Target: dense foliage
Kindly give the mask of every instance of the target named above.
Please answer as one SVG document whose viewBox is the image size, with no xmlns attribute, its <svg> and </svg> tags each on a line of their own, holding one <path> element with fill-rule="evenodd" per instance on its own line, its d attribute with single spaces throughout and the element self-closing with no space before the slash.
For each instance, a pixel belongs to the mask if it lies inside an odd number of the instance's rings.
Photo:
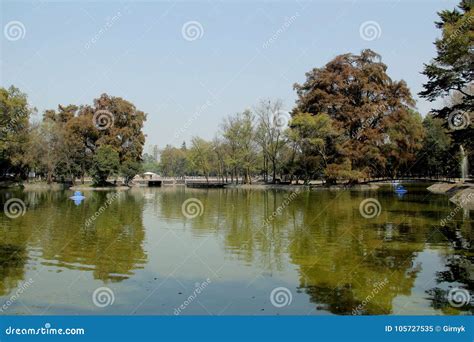
<svg viewBox="0 0 474 342">
<path fill-rule="evenodd" d="M 324 161 L 323 169 L 328 180 L 333 182 L 339 179 L 355 180 L 371 176 L 395 176 L 414 159 L 423 137 L 421 118 L 413 109 L 415 103 L 404 81 L 393 81 L 386 73 L 387 66 L 381 62 L 380 56 L 370 50 L 363 50 L 360 55 L 347 54 L 338 56 L 322 68 L 316 68 L 306 74 L 306 83 L 294 85 L 298 95 L 297 105 L 293 112 L 293 117 L 297 117 L 301 113 L 309 113 L 316 116 L 323 115 L 333 128 L 335 134 L 322 137 L 325 141 L 325 149 L 331 152 Z"/>
<path fill-rule="evenodd" d="M 468 154 L 472 165 L 474 146 L 473 111 L 474 105 L 473 83 L 474 67 L 474 13 L 473 2 L 468 0 L 462 0 L 457 8 L 450 10 L 445 10 L 438 13 L 440 20 L 434 24 L 441 30 L 442 36 L 435 41 L 437 56 L 429 63 L 425 65 L 423 73 L 428 79 L 420 96 L 432 101 L 444 98 L 449 98 L 441 108 L 433 110 L 434 115 L 443 120 L 445 128 L 449 129 L 449 133 L 457 147 L 463 145 Z M 450 152 L 455 156 L 459 148 Z"/>
<path fill-rule="evenodd" d="M 6 123 L 2 125 L 1 146 L 1 167 L 3 175 L 13 174 L 24 178 L 28 173 L 34 173 L 36 177 L 42 177 L 49 183 L 53 181 L 64 182 L 74 182 L 76 178 L 83 178 L 87 175 L 92 175 L 95 185 L 106 185 L 108 176 L 121 175 L 127 182 L 141 170 L 141 158 L 145 137 L 142 130 L 146 115 L 129 102 L 121 98 L 111 97 L 105 94 L 94 100 L 94 106 L 84 105 L 79 107 L 74 105 L 64 106 L 59 105 L 57 110 L 46 110 L 40 122 L 29 125 L 29 115 L 32 111 L 27 104 L 26 95 L 12 87 L 8 90 L 0 89 L 2 118 Z"/>
<path fill-rule="evenodd" d="M 0 89 L 0 179 L 25 178 L 31 173 L 48 181 L 71 182 L 91 175 L 96 185 L 105 185 L 110 177 L 122 176 L 126 184 L 141 171 L 149 171 L 172 177 L 194 176 L 217 177 L 224 181 L 249 183 L 257 177 L 264 181 L 323 180 L 330 185 L 339 182 L 355 183 L 368 178 L 409 176 L 460 177 L 460 159 L 467 155 L 472 164 L 474 139 L 472 125 L 474 56 L 472 47 L 474 38 L 474 10 L 470 1 L 463 0 L 456 9 L 439 12 L 440 21 L 435 24 L 443 33 L 435 43 L 438 55 L 424 67 L 423 73 L 428 79 L 420 96 L 432 101 L 445 98 L 444 104 L 423 117 L 415 111 L 415 102 L 406 83 L 391 79 L 380 55 L 370 50 L 364 50 L 358 55 L 349 53 L 337 56 L 325 65 L 308 71 L 304 83 L 293 85 L 297 95 L 296 105 L 290 113 L 284 111 L 281 100 L 263 100 L 253 108 L 226 117 L 221 124 L 220 131 L 211 142 L 195 136 L 188 148 L 185 143 L 179 148 L 168 145 L 160 152 L 155 145 L 152 155 L 142 154 L 145 138 L 142 130 L 146 115 L 124 99 L 103 94 L 90 105 L 68 105 L 45 111 L 41 122 L 30 123 L 30 115 L 36 110 L 29 106 L 26 95 L 14 87 Z"/>
</svg>

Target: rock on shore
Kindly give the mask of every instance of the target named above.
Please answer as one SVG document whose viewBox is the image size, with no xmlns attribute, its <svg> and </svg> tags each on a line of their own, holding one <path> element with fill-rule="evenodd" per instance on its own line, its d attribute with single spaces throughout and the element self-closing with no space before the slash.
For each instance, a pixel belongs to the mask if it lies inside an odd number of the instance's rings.
<svg viewBox="0 0 474 342">
<path fill-rule="evenodd" d="M 437 194 L 446 194 L 451 196 L 449 200 L 455 204 L 463 208 L 470 210 L 474 210 L 474 184 L 464 183 L 449 184 L 445 183 L 436 183 L 427 188 L 431 192 Z"/>
</svg>

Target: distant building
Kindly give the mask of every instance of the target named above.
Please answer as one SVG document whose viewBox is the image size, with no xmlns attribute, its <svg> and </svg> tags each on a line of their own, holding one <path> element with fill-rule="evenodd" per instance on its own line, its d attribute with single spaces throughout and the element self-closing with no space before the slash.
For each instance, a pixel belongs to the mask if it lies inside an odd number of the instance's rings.
<svg viewBox="0 0 474 342">
<path fill-rule="evenodd" d="M 143 179 L 148 180 L 155 179 L 160 177 L 161 176 L 157 174 L 152 172 L 146 172 L 144 173 L 143 174 Z"/>
<path fill-rule="evenodd" d="M 160 154 L 161 154 L 159 149 L 157 145 L 153 145 L 152 151 L 152 155 L 155 161 L 158 162 L 160 161 Z"/>
</svg>

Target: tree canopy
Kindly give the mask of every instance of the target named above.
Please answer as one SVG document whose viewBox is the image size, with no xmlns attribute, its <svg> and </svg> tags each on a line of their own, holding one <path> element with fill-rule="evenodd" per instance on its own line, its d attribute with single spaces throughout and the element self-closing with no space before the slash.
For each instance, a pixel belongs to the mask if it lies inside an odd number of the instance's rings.
<svg viewBox="0 0 474 342">
<path fill-rule="evenodd" d="M 30 115 L 36 111 L 28 103 L 27 96 L 15 87 L 0 88 L 0 178 L 26 178 L 28 172 L 34 172 L 48 181 L 71 182 L 91 175 L 95 184 L 105 185 L 109 177 L 122 176 L 126 184 L 143 170 L 161 172 L 163 176 L 182 177 L 187 175 L 208 177 L 215 176 L 223 181 L 251 183 L 254 178 L 271 182 L 321 179 L 330 184 L 341 182 L 355 183 L 367 177 L 395 177 L 413 174 L 435 176 L 459 177 L 460 150 L 466 151 L 472 163 L 474 144 L 472 123 L 474 62 L 472 45 L 474 40 L 474 11 L 472 1 L 462 0 L 455 9 L 438 12 L 440 20 L 434 24 L 441 30 L 441 37 L 435 41 L 436 57 L 424 66 L 423 74 L 428 77 L 420 96 L 430 101 L 445 100 L 441 108 L 435 108 L 423 118 L 416 110 L 415 101 L 405 80 L 392 80 L 380 55 L 368 48 L 358 54 L 348 53 L 337 56 L 324 65 L 309 70 L 303 83 L 293 85 L 298 99 L 289 115 L 280 99 L 263 99 L 255 106 L 227 116 L 222 120 L 219 131 L 211 141 L 193 136 L 189 149 L 184 142 L 181 147 L 167 146 L 161 151 L 154 145 L 152 155 L 143 154 L 145 136 L 142 130 L 147 115 L 125 99 L 103 94 L 86 105 L 59 105 L 57 109 L 44 111 L 41 122 L 30 123 Z"/>
<path fill-rule="evenodd" d="M 474 54 L 473 48 L 474 40 L 474 13 L 473 2 L 468 0 L 462 0 L 456 9 L 444 10 L 438 13 L 440 20 L 434 24 L 441 30 L 441 37 L 434 42 L 437 53 L 436 57 L 424 66 L 423 74 L 429 79 L 424 85 L 424 90 L 420 92 L 420 96 L 432 101 L 444 98 L 455 97 L 457 101 L 448 101 L 440 108 L 433 109 L 434 116 L 444 120 L 445 126 L 450 128 L 452 136 L 456 144 L 462 144 L 472 157 L 474 146 L 474 131 L 472 126 L 474 102 L 473 86 Z"/>
<path fill-rule="evenodd" d="M 365 177 L 396 174 L 399 168 L 415 158 L 415 152 L 419 147 L 423 136 L 420 117 L 414 111 L 414 101 L 405 82 L 392 80 L 386 72 L 387 66 L 381 62 L 381 56 L 370 50 L 363 50 L 360 55 L 346 54 L 338 56 L 321 68 L 315 68 L 306 74 L 306 81 L 302 84 L 294 84 L 298 97 L 296 105 L 292 113 L 295 119 L 304 112 L 315 116 L 326 115 L 331 119 L 332 125 L 339 134 L 329 141 L 329 147 L 333 152 L 327 161 L 325 170 L 328 180 L 333 182 L 340 178 L 354 180 Z M 398 152 L 395 156 L 394 151 Z"/>
<path fill-rule="evenodd" d="M 57 110 L 45 110 L 41 122 L 29 125 L 29 117 L 32 110 L 28 105 L 26 95 L 12 86 L 9 90 L 0 87 L 0 100 L 2 112 L 2 122 L 0 136 L 0 155 L 3 173 L 13 169 L 22 167 L 39 175 L 43 175 L 48 182 L 57 181 L 61 182 L 68 181 L 73 182 L 78 177 L 82 178 L 87 174 L 93 176 L 95 183 L 104 185 L 109 175 L 122 175 L 127 183 L 141 170 L 141 159 L 145 138 L 142 129 L 146 116 L 142 111 L 137 110 L 133 104 L 121 98 L 104 94 L 93 101 L 93 105 L 69 106 L 58 105 Z"/>
<path fill-rule="evenodd" d="M 12 86 L 8 89 L 0 88 L 0 177 L 4 177 L 8 174 L 24 174 L 26 161 L 24 157 L 28 143 L 29 117 L 35 110 L 29 106 L 26 94 L 22 93 L 17 87 Z"/>
</svg>

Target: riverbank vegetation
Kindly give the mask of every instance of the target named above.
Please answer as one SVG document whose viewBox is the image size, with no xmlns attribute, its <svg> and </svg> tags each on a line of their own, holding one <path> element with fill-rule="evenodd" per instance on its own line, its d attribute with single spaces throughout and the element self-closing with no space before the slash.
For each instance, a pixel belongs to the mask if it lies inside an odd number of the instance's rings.
<svg viewBox="0 0 474 342">
<path fill-rule="evenodd" d="M 0 89 L 0 99 L 3 121 L 0 141 L 0 162 L 1 174 L 4 179 L 35 177 L 40 177 L 48 182 L 74 182 L 75 178 L 83 179 L 87 175 L 92 177 L 96 185 L 107 185 L 107 177 L 118 174 L 122 175 L 127 183 L 141 169 L 141 157 L 145 138 L 142 129 L 146 116 L 142 111 L 137 110 L 133 104 L 121 98 L 109 96 L 105 94 L 94 100 L 93 105 L 71 105 L 65 106 L 59 105 L 57 110 L 46 110 L 40 122 L 29 123 L 29 116 L 36 111 L 28 104 L 26 95 L 13 86 L 8 89 Z"/>
<path fill-rule="evenodd" d="M 438 55 L 422 71 L 428 80 L 419 96 L 432 101 L 443 99 L 445 104 L 422 117 L 416 110 L 415 101 L 407 84 L 402 80 L 392 80 L 379 53 L 366 49 L 357 54 L 348 53 L 337 56 L 325 65 L 308 71 L 304 83 L 293 85 L 298 99 L 292 111 L 284 111 L 282 100 L 265 98 L 253 107 L 227 117 L 220 123 L 220 130 L 212 141 L 197 137 L 179 147 L 168 145 L 161 151 L 159 163 L 156 157 L 142 153 L 145 140 L 142 130 L 146 114 L 124 99 L 103 94 L 90 105 L 59 105 L 57 110 L 44 111 L 41 122 L 30 123 L 30 115 L 36 111 L 28 103 L 26 94 L 14 87 L 0 89 L 1 128 L 0 133 L 0 178 L 5 179 L 26 179 L 30 176 L 40 176 L 48 182 L 71 182 L 91 175 L 96 185 L 106 185 L 110 176 L 122 176 L 126 184 L 139 172 L 150 171 L 173 177 L 193 176 L 217 177 L 223 181 L 250 183 L 257 177 L 268 182 L 282 182 L 324 180 L 328 185 L 340 182 L 354 183 L 373 177 L 421 176 L 454 178 L 464 176 L 459 165 L 473 159 L 473 130 L 472 125 L 473 91 L 473 53 L 472 49 L 474 18 L 472 4 L 463 0 L 457 9 L 439 12 L 440 21 L 435 24 L 441 31 L 441 36 L 435 43 Z"/>
</svg>

